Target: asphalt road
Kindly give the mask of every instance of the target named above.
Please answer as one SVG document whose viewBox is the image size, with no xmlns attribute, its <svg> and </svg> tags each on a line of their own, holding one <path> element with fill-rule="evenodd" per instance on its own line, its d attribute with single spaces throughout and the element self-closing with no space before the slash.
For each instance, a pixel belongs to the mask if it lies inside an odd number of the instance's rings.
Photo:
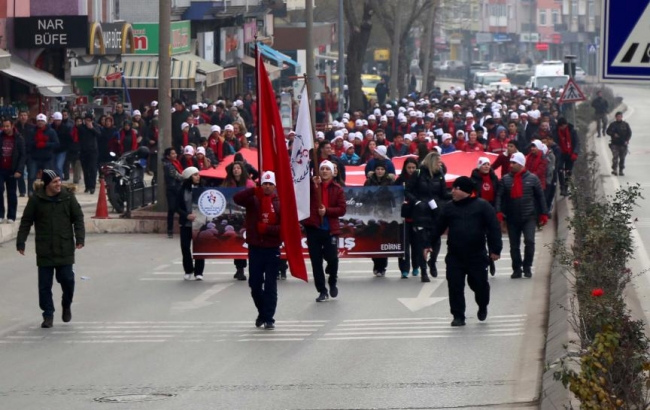
<svg viewBox="0 0 650 410">
<path fill-rule="evenodd" d="M 209 260 L 205 282 L 183 281 L 178 239 L 170 240 L 158 235 L 94 235 L 87 238 L 87 247 L 78 253 L 76 269 L 77 285 L 72 322 L 64 325 L 57 310 L 54 329 L 40 329 L 33 242 L 28 243 L 27 256 L 19 256 L 11 242 L 0 246 L 3 282 L 0 299 L 0 409 L 103 409 L 112 405 L 95 401 L 132 402 L 121 409 L 382 409 L 505 408 L 532 408 L 539 392 L 546 307 L 549 257 L 541 244 L 552 242 L 553 229 L 547 228 L 538 234 L 537 256 L 533 280 L 511 280 L 508 256 L 497 264 L 497 276 L 491 279 L 492 299 L 487 322 L 478 323 L 472 295 L 468 297 L 467 327 L 451 329 L 445 279 L 438 278 L 425 286 L 416 278 L 400 279 L 395 260 L 391 260 L 386 278 L 374 278 L 369 260 L 344 260 L 341 266 L 340 296 L 335 300 L 317 305 L 314 286 L 291 278 L 279 284 L 280 299 L 275 332 L 254 328 L 255 312 L 246 283 L 232 280 L 234 268 L 230 260 Z M 56 288 L 55 300 L 60 299 L 60 289 Z"/>
</svg>

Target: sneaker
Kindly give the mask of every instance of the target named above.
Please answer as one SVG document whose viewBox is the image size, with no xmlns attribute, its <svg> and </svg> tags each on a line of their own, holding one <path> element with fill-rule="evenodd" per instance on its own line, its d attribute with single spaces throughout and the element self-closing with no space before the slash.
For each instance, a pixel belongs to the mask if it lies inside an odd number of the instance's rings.
<svg viewBox="0 0 650 410">
<path fill-rule="evenodd" d="M 518 279 L 522 278 L 522 273 L 520 271 L 516 271 L 512 273 L 511 278 L 512 279 Z"/>
<path fill-rule="evenodd" d="M 52 328 L 53 326 L 53 317 L 44 317 L 41 326 L 41 328 Z"/>
<path fill-rule="evenodd" d="M 454 318 L 450 325 L 453 327 L 459 327 L 464 326 L 466 325 L 465 320 L 466 319 L 460 318 Z"/>
<path fill-rule="evenodd" d="M 619 175 L 618 174 L 617 171 L 613 170 L 612 170 L 611 174 L 615 176 Z"/>
<path fill-rule="evenodd" d="M 336 298 L 338 295 L 338 287 L 337 289 L 336 285 L 330 285 L 330 292 L 329 290 L 330 295 L 332 298 Z"/>
<path fill-rule="evenodd" d="M 184 280 L 188 281 L 192 279 L 192 274 L 189 273 L 184 275 Z"/>
<path fill-rule="evenodd" d="M 15 220 L 11 219 L 7 219 L 6 223 L 11 225 L 15 224 Z"/>
<path fill-rule="evenodd" d="M 413 269 L 412 274 L 412 276 L 416 277 L 420 274 L 420 270 L 416 268 L 417 269 Z"/>
<path fill-rule="evenodd" d="M 71 308 L 69 307 L 63 307 L 62 317 L 62 321 L 66 323 L 70 322 L 72 317 L 71 312 Z"/>
<path fill-rule="evenodd" d="M 195 275 L 195 280 L 199 281 L 203 281 L 203 275 Z"/>
<path fill-rule="evenodd" d="M 379 271 L 375 270 L 373 270 L 373 274 L 375 277 L 379 277 L 380 276 Z"/>
<path fill-rule="evenodd" d="M 384 271 L 379 271 L 378 274 L 379 277 L 385 277 L 386 272 Z"/>
<path fill-rule="evenodd" d="M 404 279 L 409 277 L 409 272 L 407 271 L 405 272 L 401 272 L 401 277 Z"/>
<path fill-rule="evenodd" d="M 525 269 L 523 275 L 523 276 L 527 278 L 531 278 L 532 277 L 532 273 L 530 269 Z"/>
<path fill-rule="evenodd" d="M 264 329 L 267 330 L 274 330 L 275 328 L 275 326 L 273 322 L 265 322 L 264 325 Z"/>
<path fill-rule="evenodd" d="M 422 275 L 421 280 L 421 282 L 426 283 L 431 282 L 429 276 L 427 275 Z"/>
<path fill-rule="evenodd" d="M 264 320 L 260 317 L 258 316 L 255 322 L 255 326 L 258 328 L 262 327 L 263 323 L 264 325 Z"/>
<path fill-rule="evenodd" d="M 325 292 L 321 292 L 317 298 L 316 297 L 316 302 L 324 302 L 328 300 L 329 298 L 328 294 L 325 290 Z"/>
<path fill-rule="evenodd" d="M 624 172 L 623 171 L 622 169 L 619 173 L 619 176 L 625 176 Z"/>
<path fill-rule="evenodd" d="M 482 307 L 481 309 L 480 307 L 477 313 L 477 317 L 479 321 L 485 321 L 487 317 L 487 307 Z"/>
</svg>

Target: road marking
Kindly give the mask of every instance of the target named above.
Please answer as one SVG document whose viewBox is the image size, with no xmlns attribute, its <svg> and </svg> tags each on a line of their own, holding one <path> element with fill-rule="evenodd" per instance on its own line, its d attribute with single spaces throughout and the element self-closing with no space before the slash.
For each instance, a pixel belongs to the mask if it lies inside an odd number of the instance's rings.
<svg viewBox="0 0 650 410">
<path fill-rule="evenodd" d="M 344 337 L 329 337 L 319 338 L 316 340 L 325 341 L 339 341 L 362 340 L 380 340 L 403 339 L 426 339 L 441 338 L 464 337 L 469 335 L 465 332 L 455 332 L 455 334 L 423 335 L 412 335 L 380 336 L 366 336 Z M 491 334 L 482 334 L 472 333 L 472 337 L 516 337 L 523 336 L 525 333 L 513 333 Z"/>
<path fill-rule="evenodd" d="M 421 288 L 417 297 L 415 298 L 398 298 L 398 300 L 408 308 L 412 313 L 428 307 L 432 306 L 437 303 L 446 300 L 448 297 L 431 297 L 443 283 L 441 280 L 428 283 L 424 283 Z"/>
<path fill-rule="evenodd" d="M 208 300 L 220 292 L 226 289 L 235 283 L 217 283 L 190 301 L 188 302 L 176 302 L 173 304 L 171 309 L 172 313 L 178 313 L 203 308 L 209 306 L 213 304 L 213 302 L 209 302 Z"/>
</svg>

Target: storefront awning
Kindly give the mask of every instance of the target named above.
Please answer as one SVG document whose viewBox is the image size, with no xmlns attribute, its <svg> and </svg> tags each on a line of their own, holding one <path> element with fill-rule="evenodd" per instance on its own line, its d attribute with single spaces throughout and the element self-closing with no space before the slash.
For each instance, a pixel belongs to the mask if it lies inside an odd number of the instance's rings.
<svg viewBox="0 0 650 410">
<path fill-rule="evenodd" d="M 10 60 L 10 65 L 8 68 L 0 69 L 4 74 L 30 84 L 34 86 L 42 96 L 49 97 L 63 97 L 73 95 L 72 89 L 71 85 L 60 80 L 53 75 L 37 68 L 33 67 L 18 57 L 11 55 Z"/>
<path fill-rule="evenodd" d="M 223 67 L 190 53 L 191 54 L 182 54 L 173 56 L 173 60 L 184 61 L 194 61 L 198 64 L 197 71 L 205 76 L 205 86 L 208 87 L 224 83 Z"/>
<path fill-rule="evenodd" d="M 267 73 L 270 79 L 273 80 L 280 78 L 281 74 L 282 68 L 278 67 L 265 63 L 264 63 Z M 255 67 L 255 58 L 248 56 L 243 56 L 242 63 L 251 67 Z"/>
<path fill-rule="evenodd" d="M 261 52 L 265 57 L 271 60 L 277 61 L 281 65 L 285 63 L 291 65 L 295 68 L 297 72 L 301 71 L 300 64 L 294 60 L 290 57 L 278 51 L 267 45 L 258 42 L 258 45 Z"/>
<path fill-rule="evenodd" d="M 126 84 L 127 88 L 132 89 L 158 89 L 159 67 L 158 59 L 153 58 L 151 59 L 142 59 L 122 61 L 121 66 Z M 196 74 L 198 63 L 194 61 L 178 61 L 172 60 L 171 73 L 171 89 L 178 89 L 195 90 Z M 111 81 L 111 77 L 107 78 L 110 74 L 116 73 L 120 69 L 119 65 L 107 64 L 101 64 L 97 66 L 94 77 L 95 88 L 122 88 L 122 83 L 119 77 Z"/>
</svg>

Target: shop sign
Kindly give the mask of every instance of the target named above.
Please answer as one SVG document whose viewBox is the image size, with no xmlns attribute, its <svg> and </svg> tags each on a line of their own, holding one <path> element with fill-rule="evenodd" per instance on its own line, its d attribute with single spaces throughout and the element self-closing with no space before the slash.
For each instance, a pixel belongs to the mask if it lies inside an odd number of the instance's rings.
<svg viewBox="0 0 650 410">
<path fill-rule="evenodd" d="M 14 44 L 17 49 L 86 48 L 88 37 L 88 17 L 84 15 L 82 16 L 47 16 L 14 18 Z"/>
</svg>

